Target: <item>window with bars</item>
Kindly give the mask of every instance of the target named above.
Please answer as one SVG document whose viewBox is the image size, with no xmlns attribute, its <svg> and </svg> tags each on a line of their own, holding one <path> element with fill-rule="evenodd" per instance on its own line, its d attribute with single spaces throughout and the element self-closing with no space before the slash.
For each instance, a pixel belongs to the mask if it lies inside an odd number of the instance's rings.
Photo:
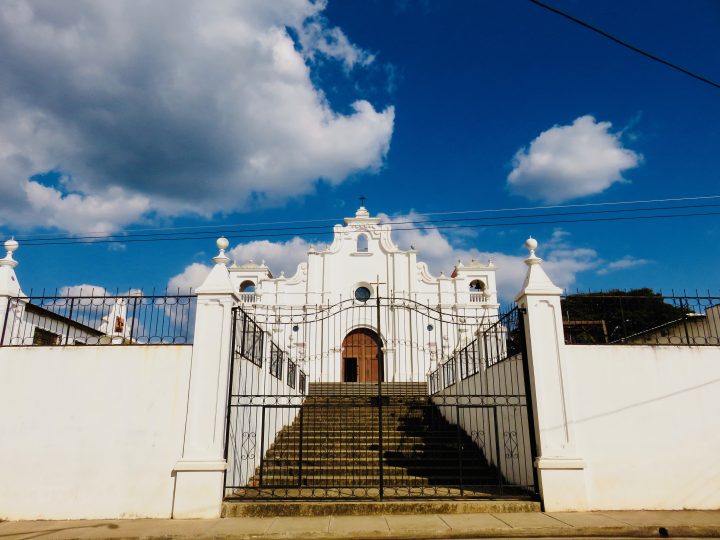
<svg viewBox="0 0 720 540">
<path fill-rule="evenodd" d="M 241 317 L 239 323 L 242 329 L 242 335 L 240 351 L 241 356 L 259 367 L 262 367 L 263 347 L 263 330 L 243 311 L 241 311 Z"/>
<path fill-rule="evenodd" d="M 287 381 L 286 379 L 287 385 L 291 388 L 295 388 L 296 386 L 297 366 L 295 362 L 288 360 L 287 373 Z"/>
<path fill-rule="evenodd" d="M 284 361 L 284 354 L 280 348 L 274 343 L 271 343 L 270 366 L 269 370 L 271 375 L 279 379 L 282 379 L 282 372 Z"/>
</svg>

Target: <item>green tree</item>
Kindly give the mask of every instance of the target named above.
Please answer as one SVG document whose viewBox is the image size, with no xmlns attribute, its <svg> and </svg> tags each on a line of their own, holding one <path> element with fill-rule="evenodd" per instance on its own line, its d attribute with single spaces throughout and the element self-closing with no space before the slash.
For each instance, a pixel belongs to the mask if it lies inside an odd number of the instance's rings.
<svg viewBox="0 0 720 540">
<path fill-rule="evenodd" d="M 581 293 L 569 295 L 561 300 L 566 341 L 572 343 L 611 343 L 621 341 L 625 338 L 680 320 L 691 310 L 681 304 L 680 299 L 673 303 L 668 302 L 663 296 L 649 288 L 642 288 L 628 291 L 614 290 L 592 293 Z"/>
</svg>

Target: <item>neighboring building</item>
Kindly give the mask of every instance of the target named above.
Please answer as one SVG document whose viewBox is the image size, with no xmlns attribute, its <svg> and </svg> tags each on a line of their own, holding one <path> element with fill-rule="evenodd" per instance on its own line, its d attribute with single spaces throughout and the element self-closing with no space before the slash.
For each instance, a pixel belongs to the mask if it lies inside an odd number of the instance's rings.
<svg viewBox="0 0 720 540">
<path fill-rule="evenodd" d="M 0 345 L 22 346 L 27 345 L 80 345 L 125 343 L 131 340 L 129 326 L 127 322 L 127 305 L 128 297 L 111 297 L 97 296 L 92 293 L 88 296 L 68 296 L 28 297 L 21 289 L 14 272 L 17 262 L 13 258 L 13 254 L 18 248 L 18 243 L 13 238 L 3 243 L 7 253 L 0 261 Z"/>
<path fill-rule="evenodd" d="M 707 308 L 703 314 L 689 313 L 683 317 L 663 324 L 645 331 L 630 336 L 622 341 L 623 343 L 634 344 L 669 345 L 720 345 L 720 303 Z"/>
<path fill-rule="evenodd" d="M 10 299 L 9 307 L 2 322 L 2 345 L 69 345 L 116 344 L 129 341 L 129 326 L 127 322 L 127 298 L 108 298 L 95 296 L 28 298 L 20 292 L 20 296 Z"/>
</svg>

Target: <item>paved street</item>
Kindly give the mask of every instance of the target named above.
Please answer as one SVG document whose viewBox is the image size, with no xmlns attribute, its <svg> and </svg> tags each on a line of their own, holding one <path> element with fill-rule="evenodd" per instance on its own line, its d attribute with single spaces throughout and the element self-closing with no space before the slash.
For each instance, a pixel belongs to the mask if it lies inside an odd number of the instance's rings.
<svg viewBox="0 0 720 540">
<path fill-rule="evenodd" d="M 508 513 L 355 516 L 248 518 L 230 518 L 210 520 L 174 520 L 158 519 L 2 522 L 0 526 L 0 536 L 3 540 L 41 538 L 45 539 L 190 538 L 265 539 L 375 539 L 518 538 L 597 538 L 720 537 L 720 511 L 608 511 L 580 513 Z"/>
</svg>

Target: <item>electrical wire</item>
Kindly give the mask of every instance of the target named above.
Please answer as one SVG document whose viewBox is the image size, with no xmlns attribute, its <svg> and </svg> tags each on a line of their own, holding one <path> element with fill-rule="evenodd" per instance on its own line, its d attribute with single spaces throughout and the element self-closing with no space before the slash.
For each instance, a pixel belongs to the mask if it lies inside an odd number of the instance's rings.
<svg viewBox="0 0 720 540">
<path fill-rule="evenodd" d="M 695 79 L 714 87 L 720 89 L 720 84 L 705 77 L 671 62 L 631 44 L 619 38 L 572 15 L 538 0 L 528 0 L 532 3 L 565 18 L 590 30 L 597 33 L 610 40 L 622 46 L 640 54 L 654 61 L 676 70 Z"/>
<path fill-rule="evenodd" d="M 553 224 L 605 222 L 635 220 L 661 219 L 720 215 L 720 212 L 696 212 L 698 213 L 674 214 L 664 214 L 645 216 L 619 216 L 603 218 L 595 218 L 537 221 L 515 221 L 500 223 L 466 224 L 444 225 L 425 227 L 393 228 L 393 231 L 412 231 L 459 229 L 470 228 L 509 227 L 523 225 L 542 225 Z M 153 238 L 103 239 L 58 241 L 43 241 L 27 242 L 22 245 L 26 246 L 84 244 L 117 243 L 121 244 L 143 242 L 159 242 L 197 240 L 215 239 L 215 236 L 199 236 L 197 237 L 173 237 Z M 305 236 L 315 236 L 333 233 L 332 229 L 327 231 L 274 233 L 261 235 L 254 234 L 246 235 L 240 235 L 232 234 L 224 236 L 229 239 L 262 239 L 270 237 Z"/>
<path fill-rule="evenodd" d="M 687 205 L 629 209 L 619 209 L 534 214 L 524 214 L 512 216 L 502 216 L 467 218 L 424 220 L 392 221 L 388 222 L 396 230 L 397 225 L 433 225 L 439 223 L 450 223 L 468 221 L 484 221 L 504 219 L 521 219 L 540 217 L 550 217 L 631 212 L 645 212 L 662 210 L 691 209 L 713 207 L 720 207 L 720 204 L 707 204 L 703 205 Z M 65 240 L 103 239 L 110 240 L 114 239 L 123 240 L 131 238 L 144 237 L 160 238 L 170 236 L 183 236 L 203 234 L 202 232 L 188 232 L 152 233 L 118 235 L 86 236 L 63 236 L 43 239 L 44 241 Z M 251 229 L 224 229 L 222 234 L 245 233 L 251 232 L 260 233 L 268 233 L 280 231 L 286 232 L 316 230 L 327 232 L 329 227 L 325 225 L 323 226 L 290 227 Z"/>
<path fill-rule="evenodd" d="M 98 238 L 127 237 L 140 233 L 156 231 L 180 231 L 214 229 L 227 230 L 233 227 L 238 227 L 268 225 L 285 225 L 326 222 L 336 223 L 341 222 L 343 218 L 329 218 L 305 220 L 257 222 L 227 224 L 134 229 L 127 230 L 123 233 L 117 233 L 109 235 L 102 231 L 91 231 L 79 232 L 74 235 L 65 237 L 53 237 L 58 233 L 52 233 L 25 235 L 16 235 L 17 241 L 29 241 L 43 238 L 49 240 L 61 239 L 91 238 Z M 705 200 L 720 199 L 720 195 L 705 195 L 701 196 L 668 198 L 590 203 L 583 203 L 520 207 L 433 212 L 422 213 L 413 211 L 414 216 L 422 217 L 429 216 L 479 214 L 524 211 L 575 208 L 581 208 L 674 202 L 684 202 Z"/>
</svg>

